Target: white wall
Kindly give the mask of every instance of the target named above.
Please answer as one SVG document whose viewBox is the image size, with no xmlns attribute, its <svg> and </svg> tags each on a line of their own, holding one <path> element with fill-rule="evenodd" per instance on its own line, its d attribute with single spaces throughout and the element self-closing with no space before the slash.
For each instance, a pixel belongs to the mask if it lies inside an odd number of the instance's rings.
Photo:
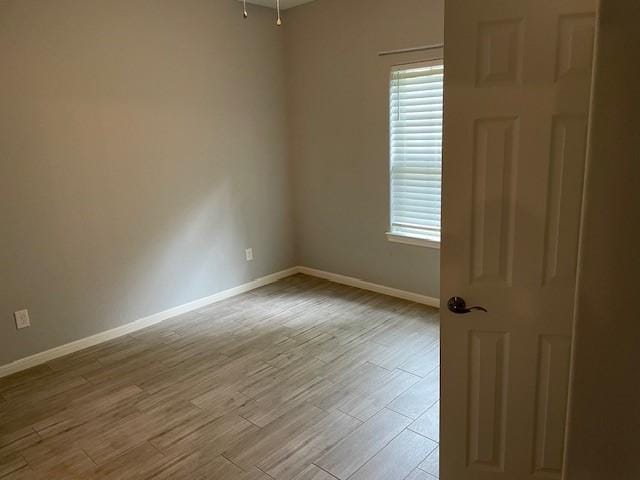
<svg viewBox="0 0 640 480">
<path fill-rule="evenodd" d="M 0 109 L 0 365 L 112 328 L 297 264 L 322 269 L 434 297 L 439 297 L 439 251 L 387 242 L 385 235 L 388 225 L 388 79 L 392 63 L 423 59 L 423 54 L 379 58 L 377 51 L 441 42 L 443 37 L 443 0 L 323 0 L 286 11 L 284 28 L 275 28 L 273 10 L 252 6 L 249 19 L 244 21 L 237 0 L 57 0 L 0 0 L 0 62 L 1 68 Z M 32 328 L 16 331 L 11 313 L 27 307 L 32 315 Z M 255 262 L 244 262 L 245 247 L 254 247 Z"/>
<path fill-rule="evenodd" d="M 290 178 L 287 160 L 283 32 L 273 26 L 273 11 L 254 6 L 245 22 L 237 0 L 1 0 L 0 13 L 0 365 L 217 292 L 294 265 Z M 33 327 L 16 332 L 11 312 L 29 308 Z M 249 264 L 244 259 L 244 247 L 254 247 L 255 261 Z"/>
<path fill-rule="evenodd" d="M 443 43 L 444 0 L 320 0 L 287 11 L 285 21 L 290 147 L 295 196 L 296 242 L 299 261 L 304 265 L 439 298 L 439 250 L 390 243 L 385 235 L 389 225 L 389 191 L 388 100 L 389 74 L 391 65 L 427 58 L 425 53 L 378 58 L 378 51 Z"/>
<path fill-rule="evenodd" d="M 573 390 L 570 409 L 569 438 L 567 453 L 567 480 L 636 480 L 640 478 L 640 346 L 639 274 L 640 270 L 640 118 L 640 63 L 637 56 L 640 43 L 640 3 L 634 0 L 602 0 L 601 6 L 597 54 L 590 154 L 586 190 L 586 212 L 582 234 L 575 341 Z"/>
</svg>

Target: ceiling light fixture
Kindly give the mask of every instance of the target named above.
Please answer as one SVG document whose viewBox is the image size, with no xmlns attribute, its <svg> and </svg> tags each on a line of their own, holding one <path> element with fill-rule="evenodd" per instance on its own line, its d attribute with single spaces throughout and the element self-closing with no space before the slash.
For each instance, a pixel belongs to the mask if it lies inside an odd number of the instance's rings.
<svg viewBox="0 0 640 480">
<path fill-rule="evenodd" d="M 276 25 L 281 26 L 282 24 L 282 20 L 280 12 L 280 0 L 276 0 L 276 6 L 277 16 Z M 249 17 L 248 16 L 246 4 L 246 0 L 243 0 L 243 16 L 245 19 Z"/>
</svg>

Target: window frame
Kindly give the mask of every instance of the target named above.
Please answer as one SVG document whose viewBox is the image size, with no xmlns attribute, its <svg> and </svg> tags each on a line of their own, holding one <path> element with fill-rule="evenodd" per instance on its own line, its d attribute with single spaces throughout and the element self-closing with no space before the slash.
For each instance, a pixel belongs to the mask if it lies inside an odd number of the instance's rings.
<svg viewBox="0 0 640 480">
<path fill-rule="evenodd" d="M 388 179 L 389 197 L 389 203 L 388 228 L 386 235 L 388 241 L 408 245 L 431 248 L 436 249 L 440 249 L 441 243 L 441 235 L 442 231 L 440 228 L 440 237 L 418 236 L 403 232 L 394 231 L 392 222 L 393 214 L 392 207 L 393 203 L 392 176 L 392 168 L 391 115 L 391 93 L 390 88 L 394 73 L 399 70 L 408 70 L 441 65 L 444 69 L 444 58 L 441 56 L 413 62 L 401 64 L 392 65 L 390 69 L 388 86 L 387 91 L 387 102 L 388 140 L 389 156 L 388 161 L 389 175 Z"/>
</svg>

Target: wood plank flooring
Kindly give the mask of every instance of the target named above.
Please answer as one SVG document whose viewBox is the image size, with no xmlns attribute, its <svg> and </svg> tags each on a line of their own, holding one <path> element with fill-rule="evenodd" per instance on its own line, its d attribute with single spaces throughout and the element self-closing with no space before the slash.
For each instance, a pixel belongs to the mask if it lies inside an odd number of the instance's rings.
<svg viewBox="0 0 640 480">
<path fill-rule="evenodd" d="M 437 311 L 421 305 L 297 274 L 276 283 L 132 334 L 70 355 L 0 380 L 0 479 L 82 479 L 365 480 L 435 479 L 438 475 L 439 326 Z"/>
</svg>

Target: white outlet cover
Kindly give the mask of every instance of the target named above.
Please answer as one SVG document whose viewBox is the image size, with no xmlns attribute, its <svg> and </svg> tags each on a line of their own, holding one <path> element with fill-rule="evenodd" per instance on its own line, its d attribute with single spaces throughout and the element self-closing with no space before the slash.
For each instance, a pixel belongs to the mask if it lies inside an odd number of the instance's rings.
<svg viewBox="0 0 640 480">
<path fill-rule="evenodd" d="M 252 261 L 253 259 L 253 249 L 251 248 L 249 248 L 245 250 L 245 254 L 247 262 L 248 261 Z"/>
<path fill-rule="evenodd" d="M 17 329 L 21 329 L 29 327 L 31 325 L 30 322 L 29 313 L 27 309 L 18 311 L 14 312 L 14 317 Z"/>
</svg>

